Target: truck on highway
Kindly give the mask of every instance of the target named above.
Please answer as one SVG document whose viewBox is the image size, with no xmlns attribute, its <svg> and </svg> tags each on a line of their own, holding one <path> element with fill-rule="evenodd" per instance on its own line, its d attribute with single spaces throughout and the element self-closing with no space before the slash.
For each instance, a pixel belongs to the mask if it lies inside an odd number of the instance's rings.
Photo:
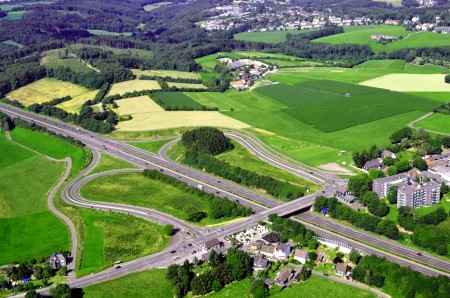
<svg viewBox="0 0 450 298">
<path fill-rule="evenodd" d="M 197 188 L 200 190 L 204 190 L 204 186 L 200 184 L 198 184 Z"/>
</svg>

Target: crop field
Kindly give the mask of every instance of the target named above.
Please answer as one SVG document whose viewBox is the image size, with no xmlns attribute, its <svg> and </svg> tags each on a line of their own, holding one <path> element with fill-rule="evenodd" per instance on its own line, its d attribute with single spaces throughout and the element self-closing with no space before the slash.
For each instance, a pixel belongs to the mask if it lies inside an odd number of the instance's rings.
<svg viewBox="0 0 450 298">
<path fill-rule="evenodd" d="M 419 32 L 411 33 L 406 31 L 404 27 L 400 26 L 378 25 L 371 25 L 367 26 L 349 26 L 344 28 L 345 33 L 325 37 L 314 40 L 314 42 L 322 42 L 334 44 L 346 43 L 361 44 L 369 44 L 374 52 L 378 52 L 382 51 L 389 52 L 399 49 L 404 48 L 425 47 L 431 44 L 434 46 L 446 46 L 450 45 L 450 36 L 431 32 Z M 394 41 L 385 45 L 379 44 L 374 40 L 370 39 L 372 34 L 384 34 L 397 37 L 401 36 L 405 37 L 403 39 Z"/>
<path fill-rule="evenodd" d="M 145 11 L 150 11 L 158 8 L 163 6 L 173 4 L 173 2 L 165 1 L 166 2 L 161 2 L 150 4 L 145 5 L 143 8 Z"/>
<path fill-rule="evenodd" d="M 30 11 L 24 11 L 10 11 L 7 16 L 2 19 L 6 20 L 10 20 L 13 21 L 22 19 L 23 15 Z"/>
<path fill-rule="evenodd" d="M 79 95 L 75 96 L 70 100 L 57 105 L 56 107 L 58 107 L 70 113 L 74 113 L 77 114 L 79 113 L 82 106 L 86 101 L 94 99 L 97 94 L 99 90 L 94 90 L 92 91 L 88 91 Z"/>
<path fill-rule="evenodd" d="M 217 54 L 213 54 L 199 58 L 195 59 L 195 62 L 201 65 L 204 70 L 208 71 L 212 71 L 216 65 L 220 64 L 222 63 L 218 61 L 218 59 L 223 57 L 223 55 L 216 53 Z"/>
<path fill-rule="evenodd" d="M 87 31 L 93 35 L 99 35 L 116 36 L 131 36 L 132 34 L 132 32 L 114 32 L 102 30 L 94 29 L 88 29 Z"/>
<path fill-rule="evenodd" d="M 200 78 L 199 74 L 191 72 L 176 71 L 168 70 L 146 70 L 132 69 L 133 74 L 137 76 L 138 77 L 142 75 L 152 76 L 169 77 L 179 79 L 177 78 L 194 79 L 198 79 Z"/>
<path fill-rule="evenodd" d="M 74 97 L 90 92 L 90 90 L 84 87 L 67 82 L 60 81 L 55 79 L 47 78 L 42 79 L 34 82 L 11 92 L 6 95 L 6 97 L 12 100 L 16 100 L 22 103 L 23 105 L 28 106 L 35 103 L 42 103 L 50 101 L 56 98 L 64 97 L 69 95 Z"/>
<path fill-rule="evenodd" d="M 5 11 L 9 11 L 15 8 L 22 7 L 24 6 L 37 4 L 41 5 L 50 4 L 54 3 L 54 1 L 43 1 L 35 2 L 31 1 L 29 2 L 14 4 L 2 4 L 0 5 L 0 9 Z"/>
<path fill-rule="evenodd" d="M 117 94 L 122 95 L 128 92 L 140 91 L 145 90 L 157 90 L 161 89 L 161 88 L 157 81 L 151 80 L 129 80 L 131 81 L 127 81 L 113 84 L 109 92 L 109 95 L 115 95 Z"/>
<path fill-rule="evenodd" d="M 450 134 L 450 115 L 446 115 L 437 113 L 435 113 L 420 121 L 415 123 L 414 126 L 417 128 L 424 128 L 424 129 L 440 133 L 449 134 Z"/>
<path fill-rule="evenodd" d="M 154 223 L 123 214 L 113 213 L 106 213 L 92 210 L 80 209 L 78 211 L 83 221 L 84 229 L 84 248 L 82 251 L 80 266 L 77 274 L 84 275 L 102 270 L 112 266 L 116 260 L 124 262 L 158 252 L 164 249 L 168 244 L 170 237 L 164 236 L 163 227 Z"/>
<path fill-rule="evenodd" d="M 115 102 L 119 105 L 117 110 L 119 115 L 126 115 L 144 113 L 161 111 L 165 111 L 162 108 L 147 96 L 141 96 L 137 97 L 122 99 Z"/>
<path fill-rule="evenodd" d="M 249 125 L 224 115 L 218 112 L 208 111 L 172 111 L 168 112 L 156 112 L 132 115 L 133 119 L 129 121 L 120 122 L 116 127 L 119 131 L 134 131 L 157 130 L 181 127 L 189 127 L 208 126 L 229 128 L 240 129 L 249 127 Z"/>
<path fill-rule="evenodd" d="M 439 101 L 443 103 L 447 103 L 450 102 L 450 93 L 448 92 L 405 92 L 408 94 L 414 95 Z"/>
<path fill-rule="evenodd" d="M 168 86 L 171 87 L 181 88 L 188 89 L 207 89 L 207 87 L 206 86 L 202 84 L 186 83 L 185 83 L 167 82 Z"/>
<path fill-rule="evenodd" d="M 69 248 L 69 236 L 68 231 L 64 224 L 47 209 L 47 193 L 57 181 L 64 170 L 64 164 L 56 163 L 34 153 L 8 141 L 5 135 L 0 134 L 0 149 L 2 153 L 0 159 L 0 189 L 2 189 L 0 196 L 0 225 L 3 231 L 0 235 L 0 265 L 6 264 L 16 261 L 23 261 L 33 257 L 37 258 L 49 255 L 55 251 Z"/>
<path fill-rule="evenodd" d="M 183 93 L 181 92 L 157 92 L 159 93 L 154 93 L 153 96 L 157 99 L 161 101 L 166 105 L 172 107 L 176 106 L 181 107 L 197 108 L 201 108 L 201 104 L 200 104 Z"/>
<path fill-rule="evenodd" d="M 392 4 L 395 7 L 401 7 L 402 5 L 402 0 L 373 0 L 376 2 L 383 2 Z"/>
<path fill-rule="evenodd" d="M 387 89 L 392 91 L 405 92 L 450 92 L 450 84 L 445 83 L 445 74 L 390 74 L 384 76 L 373 79 L 366 81 L 360 83 L 361 85 Z"/>
<path fill-rule="evenodd" d="M 126 204 L 150 208 L 169 214 L 181 219 L 185 219 L 187 215 L 186 209 L 192 208 L 209 213 L 209 204 L 204 198 L 200 197 L 195 194 L 187 193 L 171 185 L 158 180 L 149 179 L 140 173 L 119 173 L 94 179 L 83 186 L 80 191 L 83 197 L 93 200 Z M 208 217 L 197 223 L 201 226 L 220 223 L 233 218 L 213 219 Z"/>
<path fill-rule="evenodd" d="M 234 39 L 238 40 L 258 42 L 274 43 L 278 43 L 286 41 L 286 34 L 299 34 L 307 32 L 312 30 L 288 30 L 286 31 L 277 31 L 255 32 L 245 32 L 239 33 L 234 35 Z"/>
<path fill-rule="evenodd" d="M 84 294 L 83 298 L 111 297 L 111 298 L 134 297 L 161 298 L 173 298 L 173 293 L 171 283 L 166 278 L 167 269 L 152 269 L 146 271 L 138 272 L 122 276 L 118 278 L 83 288 Z"/>
</svg>

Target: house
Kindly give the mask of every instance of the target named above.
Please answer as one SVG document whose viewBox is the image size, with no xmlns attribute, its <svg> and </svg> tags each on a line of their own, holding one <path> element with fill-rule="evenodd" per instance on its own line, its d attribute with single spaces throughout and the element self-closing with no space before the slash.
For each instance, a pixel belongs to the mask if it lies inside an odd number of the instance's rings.
<svg viewBox="0 0 450 298">
<path fill-rule="evenodd" d="M 294 282 L 300 282 L 300 272 L 296 272 L 293 277 L 292 280 Z"/>
<path fill-rule="evenodd" d="M 347 186 L 348 185 L 340 185 L 336 190 L 335 195 L 338 197 L 343 197 L 349 194 L 350 194 L 350 192 Z"/>
<path fill-rule="evenodd" d="M 347 274 L 348 270 L 348 266 L 346 264 L 342 263 L 337 263 L 336 266 L 336 274 L 340 275 L 344 275 L 345 276 Z"/>
<path fill-rule="evenodd" d="M 266 259 L 261 257 L 255 256 L 253 260 L 253 266 L 254 270 L 258 271 L 261 270 L 266 270 L 269 266 L 270 268 L 271 263 Z"/>
<path fill-rule="evenodd" d="M 206 252 L 211 250 L 212 249 L 216 249 L 221 247 L 223 243 L 216 238 L 213 239 L 209 240 L 205 242 L 202 246 L 202 250 Z"/>
<path fill-rule="evenodd" d="M 280 286 L 284 286 L 290 281 L 293 276 L 295 272 L 291 269 L 287 268 L 282 268 L 277 275 L 276 280 L 275 278 L 275 283 L 279 285 Z"/>
<path fill-rule="evenodd" d="M 68 266 L 67 265 L 66 259 L 64 255 L 59 253 L 53 253 L 50 257 L 48 261 L 49 264 L 54 270 L 59 269 L 64 266 Z"/>
<path fill-rule="evenodd" d="M 223 247 L 218 247 L 220 248 L 214 249 L 212 249 L 204 254 L 202 254 L 201 259 L 206 262 L 208 262 L 212 251 L 215 250 L 215 251 L 217 254 L 221 254 L 223 255 L 227 252 L 227 248 Z"/>
<path fill-rule="evenodd" d="M 438 26 L 440 27 L 435 27 L 434 31 L 439 33 L 446 34 L 450 33 L 450 26 Z"/>
<path fill-rule="evenodd" d="M 383 150 L 381 154 L 382 159 L 383 158 L 390 157 L 394 159 L 396 159 L 396 155 L 392 152 L 388 150 Z"/>
<path fill-rule="evenodd" d="M 376 158 L 378 159 L 371 160 L 366 162 L 363 167 L 364 170 L 369 171 L 371 169 L 383 169 L 384 167 L 383 163 L 381 158 Z"/>
<path fill-rule="evenodd" d="M 340 200 L 346 204 L 350 205 L 354 203 L 355 202 L 357 198 L 355 196 L 348 194 L 343 197 L 339 197 Z"/>
<path fill-rule="evenodd" d="M 391 25 L 395 26 L 399 25 L 400 21 L 398 20 L 389 19 L 385 21 L 386 26 L 387 25 Z"/>
<path fill-rule="evenodd" d="M 240 80 L 236 81 L 230 82 L 230 86 L 236 89 L 242 89 L 246 87 L 245 80 Z"/>
<path fill-rule="evenodd" d="M 277 258 L 285 258 L 289 257 L 290 253 L 291 253 L 291 249 L 289 245 L 284 243 L 285 244 L 280 244 L 275 248 L 274 255 Z"/>
<path fill-rule="evenodd" d="M 250 248 L 254 250 L 259 250 L 261 247 L 265 242 L 262 240 L 257 240 L 255 241 L 250 244 Z"/>
<path fill-rule="evenodd" d="M 274 246 L 262 245 L 261 246 L 260 252 L 263 256 L 264 255 L 268 257 L 272 257 L 274 256 L 274 252 L 275 248 Z"/>
<path fill-rule="evenodd" d="M 306 250 L 297 249 L 296 251 L 295 249 L 294 259 L 298 261 L 303 264 L 305 264 L 309 257 L 309 252 Z"/>
</svg>

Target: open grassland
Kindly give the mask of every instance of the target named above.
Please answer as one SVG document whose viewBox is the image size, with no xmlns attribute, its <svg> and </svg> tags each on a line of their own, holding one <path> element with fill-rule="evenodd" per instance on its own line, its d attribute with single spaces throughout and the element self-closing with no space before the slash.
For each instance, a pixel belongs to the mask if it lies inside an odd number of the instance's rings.
<svg viewBox="0 0 450 298">
<path fill-rule="evenodd" d="M 359 44 L 369 44 L 374 52 L 378 52 L 382 51 L 389 52 L 403 48 L 426 47 L 431 45 L 436 46 L 446 46 L 450 45 L 450 36 L 431 32 L 407 32 L 403 26 L 375 25 L 371 25 L 367 26 L 352 26 L 344 27 L 345 33 L 324 37 L 314 40 L 314 42 L 322 42 L 334 44 L 342 44 L 346 43 Z M 403 39 L 394 41 L 385 45 L 379 44 L 375 40 L 371 39 L 371 34 L 383 34 L 396 37 L 403 36 Z"/>
<path fill-rule="evenodd" d="M 11 11 L 9 12 L 8 12 L 6 17 L 2 18 L 5 20 L 18 20 L 22 19 L 22 18 L 24 14 L 30 12 L 28 11 Z"/>
<path fill-rule="evenodd" d="M 445 74 L 390 74 L 380 77 L 359 83 L 365 86 L 367 86 L 388 89 L 388 90 L 402 92 L 450 92 L 450 84 L 445 83 Z"/>
<path fill-rule="evenodd" d="M 376 2 L 383 2 L 387 3 L 392 4 L 393 7 L 401 7 L 402 5 L 402 0 L 373 0 Z"/>
<path fill-rule="evenodd" d="M 192 79 L 198 79 L 200 78 L 199 74 L 191 72 L 176 71 L 170 70 L 146 70 L 132 69 L 133 74 L 137 76 L 138 77 L 142 75 L 152 76 L 169 77 L 179 79 L 177 78 Z"/>
<path fill-rule="evenodd" d="M 119 173 L 94 179 L 83 186 L 80 191 L 83 197 L 93 200 L 126 204 L 145 207 L 157 210 L 174 216 L 181 219 L 185 219 L 187 215 L 187 210 L 191 208 L 209 213 L 210 211 L 208 202 L 203 198 L 191 193 L 187 193 L 173 186 L 163 182 L 145 177 L 140 173 Z M 201 225 L 217 224 L 231 219 L 232 218 L 214 219 L 208 217 L 197 223 Z"/>
<path fill-rule="evenodd" d="M 25 47 L 23 45 L 12 40 L 8 40 L 4 41 L 1 43 L 17 47 L 17 48 L 21 48 Z"/>
<path fill-rule="evenodd" d="M 285 31 L 277 31 L 255 32 L 245 32 L 239 33 L 234 35 L 234 39 L 239 40 L 256 42 L 277 43 L 286 41 L 286 34 L 299 34 L 307 32 L 312 30 L 287 30 Z"/>
<path fill-rule="evenodd" d="M 250 127 L 249 125 L 224 115 L 218 112 L 190 111 L 171 111 L 169 112 L 156 112 L 132 115 L 133 119 L 129 121 L 120 122 L 116 127 L 119 131 L 133 131 L 154 130 L 158 130 L 182 127 L 189 127 L 206 126 L 221 127 L 238 129 Z"/>
<path fill-rule="evenodd" d="M 299 120 L 323 132 L 332 132 L 413 111 L 419 111 L 428 112 L 441 104 L 432 100 L 400 93 L 390 92 L 382 89 L 366 87 L 352 84 L 329 81 L 318 80 L 304 83 L 293 86 L 279 84 L 259 88 L 255 91 L 280 102 L 289 107 L 281 111 L 294 118 Z M 352 96 L 345 96 L 346 92 Z"/>
<path fill-rule="evenodd" d="M 161 88 L 157 81 L 149 80 L 129 80 L 131 81 L 127 81 L 113 84 L 109 92 L 109 95 L 115 95 L 117 94 L 122 95 L 128 92 L 140 91 L 145 90 L 157 90 Z"/>
<path fill-rule="evenodd" d="M 354 66 L 354 68 L 369 69 L 383 69 L 395 71 L 403 71 L 405 67 L 406 63 L 404 60 L 388 59 L 384 60 L 372 60 L 366 61 L 358 65 Z"/>
<path fill-rule="evenodd" d="M 164 2 L 160 2 L 146 5 L 142 8 L 146 11 L 151 11 L 160 7 L 167 5 L 173 4 L 173 2 L 165 1 Z"/>
<path fill-rule="evenodd" d="M 168 244 L 170 237 L 164 236 L 163 227 L 153 223 L 127 215 L 115 213 L 107 213 L 93 210 L 79 209 L 78 211 L 83 221 L 84 229 L 84 235 L 83 248 L 78 274 L 83 275 L 98 271 L 113 266 L 115 261 L 127 261 L 155 253 L 164 249 Z"/>
<path fill-rule="evenodd" d="M 410 95 L 418 96 L 431 99 L 442 102 L 442 103 L 446 103 L 450 102 L 450 92 L 407 92 L 407 94 L 412 94 Z"/>
<path fill-rule="evenodd" d="M 415 123 L 414 126 L 417 128 L 423 128 L 426 130 L 434 131 L 439 133 L 450 134 L 450 115 L 446 115 L 437 113 L 435 113 L 420 121 Z"/>
<path fill-rule="evenodd" d="M 6 97 L 12 100 L 16 100 L 26 106 L 36 103 L 41 103 L 48 102 L 56 98 L 60 98 L 71 95 L 69 96 L 75 97 L 89 92 L 90 90 L 81 86 L 73 84 L 69 82 L 65 82 L 50 78 L 45 78 L 22 87 L 7 94 Z"/>
<path fill-rule="evenodd" d="M 161 101 L 166 105 L 170 107 L 180 107 L 197 108 L 201 108 L 201 104 L 191 98 L 184 93 L 180 92 L 157 92 L 159 93 L 154 93 L 153 96 L 157 99 Z"/>
<path fill-rule="evenodd" d="M 0 235 L 0 266 L 15 261 L 23 261 L 32 257 L 36 258 L 46 256 L 55 251 L 68 248 L 69 244 L 68 230 L 61 221 L 54 216 L 47 208 L 47 193 L 58 180 L 64 169 L 64 165 L 47 159 L 8 141 L 4 135 L 0 133 L 0 149 L 2 153 L 0 159 L 0 225 L 3 231 Z"/>
<path fill-rule="evenodd" d="M 132 168 L 136 168 L 138 167 L 120 159 L 118 159 L 106 154 L 102 154 L 99 163 L 90 173 L 91 174 L 99 173 L 112 170 L 119 169 Z"/>
<path fill-rule="evenodd" d="M 94 99 L 97 94 L 99 90 L 95 90 L 91 91 L 88 91 L 79 95 L 75 96 L 70 100 L 57 105 L 56 107 L 63 109 L 68 112 L 78 114 L 83 104 L 89 100 L 90 100 Z"/>
<path fill-rule="evenodd" d="M 149 270 L 130 274 L 106 282 L 90 286 L 83 288 L 84 293 L 84 298 L 88 298 L 109 297 L 113 298 L 134 297 L 161 298 L 173 298 L 173 293 L 171 283 L 166 278 L 167 269 L 153 269 Z"/>
<path fill-rule="evenodd" d="M 195 59 L 195 62 L 201 65 L 204 70 L 208 71 L 212 71 L 216 65 L 221 64 L 222 63 L 217 60 L 223 57 L 223 55 L 216 53 L 217 54 L 213 54 L 199 58 Z"/>
<path fill-rule="evenodd" d="M 153 153 L 157 154 L 163 146 L 173 140 L 171 139 L 162 139 L 164 140 L 159 140 L 144 142 L 129 142 L 127 143 L 136 147 L 147 151 Z"/>
<path fill-rule="evenodd" d="M 132 34 L 132 32 L 114 32 L 102 30 L 94 29 L 88 29 L 87 31 L 93 35 L 99 35 L 116 36 L 131 36 Z"/>
<path fill-rule="evenodd" d="M 181 83 L 171 82 L 167 82 L 167 83 L 169 87 L 173 87 L 187 89 L 207 89 L 207 87 L 206 86 L 202 84 L 188 83 Z"/>
<path fill-rule="evenodd" d="M 82 62 L 77 59 L 73 56 L 62 59 L 60 57 L 60 55 L 64 55 L 64 49 L 56 49 L 54 50 L 50 50 L 42 53 L 41 64 L 42 64 L 49 68 L 55 68 L 63 66 L 63 67 L 67 67 L 76 72 L 95 72 L 88 67 Z"/>
<path fill-rule="evenodd" d="M 153 57 L 153 52 L 148 50 L 137 49 L 133 49 L 129 48 L 125 49 L 116 48 L 104 46 L 91 45 L 81 44 L 74 44 L 70 45 L 70 48 L 74 50 L 78 49 L 89 48 L 100 48 L 104 50 L 110 51 L 116 54 L 127 54 L 132 56 L 149 57 Z"/>
<path fill-rule="evenodd" d="M 122 99 L 115 102 L 119 105 L 117 110 L 119 115 L 126 115 L 151 112 L 164 111 L 162 108 L 147 96 L 141 96 L 137 97 Z"/>
</svg>

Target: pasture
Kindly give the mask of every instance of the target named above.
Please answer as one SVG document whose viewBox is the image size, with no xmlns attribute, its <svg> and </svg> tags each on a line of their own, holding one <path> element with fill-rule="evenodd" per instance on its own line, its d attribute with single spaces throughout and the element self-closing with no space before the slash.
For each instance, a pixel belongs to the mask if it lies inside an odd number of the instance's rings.
<svg viewBox="0 0 450 298">
<path fill-rule="evenodd" d="M 167 5 L 173 4 L 173 2 L 165 1 L 164 2 L 160 2 L 151 4 L 148 4 L 143 7 L 144 10 L 148 12 L 161 7 Z"/>
<path fill-rule="evenodd" d="M 239 40 L 257 42 L 276 43 L 280 43 L 286 41 L 286 34 L 299 34 L 307 32 L 312 30 L 287 30 L 285 31 L 276 31 L 254 32 L 245 32 L 239 33 L 234 35 L 234 39 Z"/>
<path fill-rule="evenodd" d="M 10 11 L 15 8 L 21 7 L 29 5 L 36 5 L 34 4 L 42 5 L 51 4 L 55 2 L 53 1 L 39 1 L 37 2 L 33 1 L 29 1 L 31 2 L 26 2 L 14 4 L 0 4 L 0 9 L 6 11 Z"/>
<path fill-rule="evenodd" d="M 224 56 L 218 53 L 215 54 L 213 54 L 199 58 L 195 59 L 195 62 L 201 65 L 204 70 L 208 71 L 212 71 L 216 65 L 220 64 L 222 63 L 217 60 L 224 57 Z"/>
<path fill-rule="evenodd" d="M 113 84 L 108 94 L 109 95 L 115 95 L 117 94 L 122 95 L 128 92 L 140 91 L 145 90 L 157 90 L 161 89 L 161 88 L 157 81 L 151 80 L 129 80 L 131 81 L 127 81 Z"/>
<path fill-rule="evenodd" d="M 218 112 L 208 111 L 209 112 L 201 111 L 172 111 L 168 112 L 157 112 L 138 114 L 132 115 L 133 119 L 129 121 L 120 122 L 116 127 L 117 130 L 122 131 L 135 131 L 135 132 L 147 130 L 158 130 L 182 127 L 189 127 L 208 126 L 229 128 L 238 129 L 250 127 L 249 125 L 224 115 Z"/>
<path fill-rule="evenodd" d="M 401 7 L 402 5 L 402 0 L 373 0 L 376 2 L 383 2 L 392 4 L 393 7 Z"/>
<path fill-rule="evenodd" d="M 186 83 L 166 82 L 168 83 L 169 88 L 172 87 L 183 89 L 207 89 L 207 87 L 206 86 L 202 84 Z"/>
<path fill-rule="evenodd" d="M 366 81 L 360 83 L 361 85 L 379 88 L 387 89 L 392 91 L 405 92 L 450 92 L 450 84 L 445 83 L 445 74 L 390 74 L 376 78 Z"/>
<path fill-rule="evenodd" d="M 11 100 L 16 100 L 26 106 L 36 103 L 41 103 L 48 102 L 56 98 L 64 97 L 69 95 L 74 97 L 90 92 L 90 90 L 84 87 L 70 83 L 71 82 L 64 82 L 56 79 L 48 78 L 44 78 L 39 80 L 13 91 L 5 96 Z"/>
<path fill-rule="evenodd" d="M 131 36 L 132 34 L 132 32 L 114 32 L 102 30 L 94 29 L 89 29 L 87 30 L 90 34 L 95 35 L 116 36 Z"/>
<path fill-rule="evenodd" d="M 91 72 L 95 71 L 85 65 L 85 64 L 74 57 L 69 55 L 70 56 L 61 60 L 60 55 L 64 56 L 64 49 L 56 49 L 52 50 L 46 51 L 42 53 L 40 63 L 45 66 L 49 68 L 55 68 L 63 66 L 67 67 L 76 72 Z"/>
<path fill-rule="evenodd" d="M 3 41 L 2 43 L 8 45 L 14 46 L 18 48 L 22 48 L 24 47 L 23 45 L 12 40 L 5 40 L 7 41 Z"/>
<path fill-rule="evenodd" d="M 133 74 L 137 76 L 138 77 L 142 75 L 152 76 L 169 77 L 177 79 L 179 78 L 188 79 L 200 79 L 200 78 L 199 74 L 191 72 L 176 71 L 170 70 L 146 70 L 132 69 Z"/>
<path fill-rule="evenodd" d="M 427 130 L 439 133 L 450 134 L 450 115 L 446 115 L 437 113 L 435 113 L 422 120 L 416 123 L 413 125 L 417 128 L 423 128 Z"/>
<path fill-rule="evenodd" d="M 80 257 L 81 261 L 78 270 L 78 275 L 84 275 L 99 271 L 113 266 L 115 261 L 121 261 L 125 262 L 161 251 L 166 247 L 169 241 L 170 237 L 164 236 L 163 226 L 147 221 L 123 214 L 115 213 L 107 213 L 93 210 L 81 209 L 77 209 L 83 221 L 84 230 L 83 249 Z"/>
<path fill-rule="evenodd" d="M 9 12 L 8 12 L 6 17 L 2 18 L 5 20 L 18 20 L 22 19 L 22 18 L 24 14 L 30 12 L 28 11 L 11 11 Z"/>
<path fill-rule="evenodd" d="M 153 112 L 164 111 L 162 108 L 147 96 L 141 96 L 137 97 L 123 99 L 116 101 L 118 105 L 117 111 L 119 115 L 126 115 L 144 113 Z"/>
<path fill-rule="evenodd" d="M 193 209 L 199 211 L 203 211 L 210 214 L 209 204 L 207 200 L 195 194 L 185 192 L 176 187 L 161 181 L 147 178 L 140 173 L 119 173 L 98 178 L 91 181 L 84 185 L 80 190 L 81 194 L 84 198 L 92 200 L 127 204 L 149 208 L 169 214 L 181 219 L 186 219 L 188 209 Z M 230 220 L 232 218 L 214 219 L 208 217 L 197 223 L 201 226 L 220 223 Z"/>
<path fill-rule="evenodd" d="M 175 106 L 179 107 L 200 108 L 201 108 L 201 104 L 200 104 L 183 93 L 181 92 L 157 92 L 159 93 L 154 93 L 152 96 L 161 101 L 166 105 L 170 107 L 175 107 Z"/>
</svg>

